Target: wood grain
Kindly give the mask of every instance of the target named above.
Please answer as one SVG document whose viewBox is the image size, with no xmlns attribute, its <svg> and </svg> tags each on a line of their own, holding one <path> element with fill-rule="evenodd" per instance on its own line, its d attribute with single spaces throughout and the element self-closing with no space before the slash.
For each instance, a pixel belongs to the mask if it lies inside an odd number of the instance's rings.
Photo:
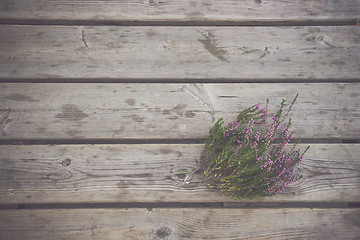
<svg viewBox="0 0 360 240">
<path fill-rule="evenodd" d="M 120 84 L 92 84 L 40 83 L 36 84 L 16 83 L 0 83 L 0 139 L 160 139 L 195 139 L 206 138 L 211 127 L 218 118 L 224 117 L 226 122 L 232 122 L 240 111 L 259 102 L 265 103 L 266 98 L 270 98 L 270 112 L 274 113 L 278 110 L 282 97 L 286 98 L 290 102 L 297 93 L 301 94 L 294 108 L 292 129 L 296 138 L 326 138 L 357 139 L 360 135 L 360 83 L 325 83 L 307 84 L 301 83 L 285 84 L 279 83 L 241 84 L 132 84 L 128 83 Z"/>
<path fill-rule="evenodd" d="M 13 26 L 1 25 L 0 30 L 0 78 L 9 80 L 35 78 L 43 79 L 86 78 L 105 79 L 122 79 L 128 81 L 135 79 L 149 80 L 184 79 L 196 79 L 219 80 L 226 79 L 247 81 L 286 80 L 290 82 L 295 79 L 333 79 L 359 79 L 360 71 L 360 28 L 356 26 L 328 27 L 153 27 L 133 27 L 99 26 L 95 27 L 69 26 Z"/>
<path fill-rule="evenodd" d="M 203 184 L 195 181 L 201 177 L 195 175 L 192 182 L 184 183 L 185 174 L 181 172 L 190 172 L 197 168 L 196 160 L 201 156 L 202 145 L 164 145 L 160 144 L 130 145 L 45 145 L 0 146 L 0 203 L 56 203 L 109 202 L 228 202 L 233 200 L 216 192 L 208 190 Z M 288 186 L 284 192 L 276 196 L 257 199 L 253 201 L 284 202 L 294 201 L 315 202 L 357 202 L 360 196 L 359 153 L 359 145 L 313 144 L 298 170 L 304 177 L 298 182 Z"/>
<path fill-rule="evenodd" d="M 210 21 L 239 21 L 298 20 L 320 20 L 353 19 L 359 16 L 360 9 L 358 0 L 336 1 L 317 0 L 303 1 L 299 0 L 289 1 L 268 1 L 256 0 L 242 1 L 220 0 L 193 1 L 179 0 L 148 0 L 144 1 L 140 0 L 131 1 L 117 0 L 108 1 L 106 0 L 95 0 L 91 1 L 77 0 L 59 0 L 55 1 L 49 0 L 19 0 L 15 1 L 7 0 L 0 1 L 0 13 L 1 19 L 48 20 L 82 20 L 105 21 L 199 21 L 203 22 Z"/>
<path fill-rule="evenodd" d="M 106 240 L 115 239 L 222 239 L 343 239 L 358 239 L 360 235 L 360 209 L 355 209 L 186 209 L 110 209 L 34 210 L 1 211 L 0 232 L 0 239 L 18 239 L 102 239 Z"/>
</svg>

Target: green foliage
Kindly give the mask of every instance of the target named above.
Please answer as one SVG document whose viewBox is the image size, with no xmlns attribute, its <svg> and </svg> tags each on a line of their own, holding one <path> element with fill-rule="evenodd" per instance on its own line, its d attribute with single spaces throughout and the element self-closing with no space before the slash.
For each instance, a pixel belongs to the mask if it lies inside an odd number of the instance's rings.
<svg viewBox="0 0 360 240">
<path fill-rule="evenodd" d="M 300 176 L 295 176 L 294 171 L 294 167 L 302 160 L 303 156 L 309 147 L 302 153 L 296 147 L 297 143 L 289 150 L 286 148 L 290 141 L 292 133 L 289 130 L 291 123 L 290 113 L 298 95 L 296 95 L 294 99 L 283 116 L 286 99 L 282 100 L 280 108 L 272 117 L 270 121 L 268 119 L 268 108 L 269 100 L 266 101 L 265 107 L 261 108 L 259 104 L 254 105 L 246 109 L 239 113 L 235 121 L 224 126 L 224 119 L 219 119 L 214 125 L 210 131 L 210 136 L 206 139 L 200 162 L 203 173 L 203 180 L 208 187 L 222 192 L 227 195 L 236 199 L 253 198 L 277 194 L 280 192 L 289 184 L 297 181 Z M 275 138 L 281 141 L 274 145 Z"/>
</svg>

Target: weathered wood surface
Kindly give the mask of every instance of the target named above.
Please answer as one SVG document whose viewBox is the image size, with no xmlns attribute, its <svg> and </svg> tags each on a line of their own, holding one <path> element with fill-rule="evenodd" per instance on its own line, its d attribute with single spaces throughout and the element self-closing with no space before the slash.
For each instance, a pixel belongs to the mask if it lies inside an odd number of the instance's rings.
<svg viewBox="0 0 360 240">
<path fill-rule="evenodd" d="M 300 93 L 293 118 L 294 137 L 320 140 L 360 139 L 360 28 L 354 24 L 360 12 L 360 0 L 338 1 L 313 0 L 277 1 L 251 0 L 247 1 L 217 0 L 200 1 L 148 0 L 141 1 L 69 0 L 1 0 L 0 8 L 0 82 L 41 81 L 50 83 L 27 84 L 23 83 L 0 83 L 0 139 L 3 143 L 39 140 L 43 143 L 70 142 L 106 142 L 130 139 L 204 139 L 214 121 L 221 117 L 230 122 L 240 110 L 270 97 L 272 113 L 283 96 L 290 100 L 296 93 Z M 29 204 L 33 207 L 81 206 L 85 203 L 93 203 L 106 209 L 0 210 L 0 239 L 253 239 L 360 239 L 360 210 L 345 208 L 312 209 L 308 208 L 246 209 L 208 208 L 110 209 L 108 203 L 133 204 L 151 202 L 159 206 L 205 202 L 224 203 L 224 207 L 246 204 L 249 200 L 239 202 L 207 189 L 203 184 L 195 181 L 201 176 L 195 175 L 190 183 L 184 183 L 185 173 L 197 168 L 196 160 L 201 156 L 202 144 L 117 144 L 69 145 L 0 145 L 0 204 Z M 252 200 L 252 204 L 272 204 L 282 207 L 297 203 L 343 207 L 360 199 L 360 144 L 313 144 L 297 170 L 305 176 L 298 182 L 287 187 L 283 194 Z M 238 25 L 298 25 L 298 27 L 224 27 Z M 181 84 L 187 81 L 196 82 L 250 82 L 221 84 Z M 354 26 L 299 26 L 314 25 L 348 24 L 353 22 Z M 171 82 L 179 84 L 147 84 L 146 82 Z M 82 81 L 94 83 L 80 84 L 70 83 Z M 284 82 L 280 83 L 257 83 L 253 82 Z M 123 82 L 144 82 L 139 84 Z"/>
<path fill-rule="evenodd" d="M 360 71 L 360 30 L 359 26 L 325 27 L 163 27 L 121 27 L 109 26 L 93 27 L 71 26 L 13 26 L 1 25 L 0 30 L 0 79 L 17 79 L 38 78 L 42 79 L 61 78 L 85 78 L 124 79 L 128 81 L 141 79 L 145 82 L 152 79 L 163 80 L 170 79 L 200 79 L 215 80 L 230 79 L 251 81 L 256 80 L 272 80 L 315 79 L 359 79 Z"/>
<path fill-rule="evenodd" d="M 174 0 L 138 0 L 134 1 L 114 0 L 110 1 L 106 0 L 85 1 L 81 0 L 19 0 L 15 1 L 9 0 L 2 0 L 0 3 L 0 20 L 6 19 L 45 20 L 83 20 L 106 21 L 220 21 L 256 21 L 279 20 L 320 20 L 349 19 L 359 17 L 360 7 L 360 2 L 357 0 L 335 1 L 319 0 L 303 1 L 299 0 L 291 1 L 268 1 L 256 0 L 242 1 L 220 0 L 189 1 L 185 0 L 176 1 Z"/>
<path fill-rule="evenodd" d="M 207 189 L 203 184 L 195 181 L 201 176 L 195 176 L 190 184 L 184 183 L 185 174 L 180 173 L 192 171 L 197 168 L 196 159 L 199 159 L 203 145 L 164 145 L 160 144 L 150 145 L 64 145 L 46 146 L 42 145 L 0 146 L 0 203 L 48 203 L 107 202 L 226 202 L 232 199 Z M 284 192 L 276 196 L 256 199 L 255 201 L 288 202 L 294 201 L 315 202 L 357 202 L 360 196 L 360 170 L 359 145 L 313 144 L 304 159 L 298 170 L 304 177 L 298 182 L 288 186 Z"/>
<path fill-rule="evenodd" d="M 108 240 L 115 239 L 225 239 L 329 239 L 360 239 L 360 209 L 354 209 L 229 209 L 184 209 L 112 209 L 36 210 L 1 211 L 0 232 L 0 238 L 9 240 L 16 239 L 104 239 Z"/>
<path fill-rule="evenodd" d="M 227 122 L 233 121 L 237 117 L 238 112 L 258 102 L 265 102 L 266 98 L 270 98 L 270 112 L 275 113 L 280 106 L 281 98 L 285 97 L 290 102 L 297 92 L 301 94 L 294 108 L 292 129 L 296 138 L 322 138 L 357 139 L 360 135 L 360 83 L 321 83 L 311 84 L 297 83 L 289 84 L 275 83 L 261 84 L 140 84 L 67 84 L 59 83 L 55 84 L 47 83 L 30 84 L 24 83 L 0 83 L 0 103 L 1 139 L 146 139 L 183 139 L 206 138 L 211 127 L 218 118 L 224 117 Z"/>
</svg>

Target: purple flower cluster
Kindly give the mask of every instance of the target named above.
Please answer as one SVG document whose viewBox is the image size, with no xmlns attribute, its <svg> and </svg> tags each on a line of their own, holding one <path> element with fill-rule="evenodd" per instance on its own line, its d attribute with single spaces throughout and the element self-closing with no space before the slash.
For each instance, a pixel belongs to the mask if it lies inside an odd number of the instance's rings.
<svg viewBox="0 0 360 240">
<path fill-rule="evenodd" d="M 237 120 L 230 123 L 221 129 L 223 137 L 233 144 L 233 148 L 234 154 L 241 156 L 252 156 L 251 163 L 246 162 L 245 168 L 252 164 L 256 166 L 252 167 L 260 169 L 260 173 L 254 176 L 255 182 L 257 182 L 266 189 L 265 192 L 266 195 L 272 195 L 280 193 L 288 185 L 297 181 L 297 177 L 293 174 L 294 166 L 302 160 L 303 154 L 301 155 L 299 150 L 296 150 L 296 143 L 289 152 L 286 148 L 291 140 L 292 134 L 289 129 L 291 122 L 290 116 L 292 109 L 292 104 L 284 116 L 281 118 L 282 110 L 284 106 L 285 100 L 283 100 L 280 111 L 273 115 L 270 122 L 268 120 L 268 107 L 269 101 L 267 100 L 265 108 L 260 108 L 260 104 L 254 105 L 243 117 L 239 116 Z M 239 157 L 240 161 L 238 161 L 239 166 L 246 161 L 245 157 Z M 249 191 L 255 191 L 258 186 L 252 184 Z M 273 146 L 274 139 L 279 139 L 280 143 Z M 246 120 L 247 124 L 242 123 Z"/>
</svg>

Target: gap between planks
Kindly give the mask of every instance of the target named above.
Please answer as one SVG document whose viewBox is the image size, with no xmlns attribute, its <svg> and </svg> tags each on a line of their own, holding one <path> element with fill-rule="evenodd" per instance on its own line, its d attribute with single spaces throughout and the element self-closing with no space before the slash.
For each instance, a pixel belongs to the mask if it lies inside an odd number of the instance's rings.
<svg viewBox="0 0 360 240">
<path fill-rule="evenodd" d="M 53 203 L 45 204 L 0 204 L 0 210 L 19 209 L 94 209 L 109 208 L 113 209 L 115 208 L 120 209 L 125 208 L 144 208 L 148 209 L 159 208 L 229 208 L 238 209 L 275 208 L 315 208 L 319 209 L 326 208 L 360 208 L 360 202 L 166 202 L 162 203 L 148 202 L 110 203 L 104 202 L 102 203 L 61 203 L 51 204 Z"/>
<path fill-rule="evenodd" d="M 50 20 L 26 19 L 8 19 L 0 19 L 0 25 L 28 25 L 59 26 L 175 26 L 179 27 L 184 26 L 201 26 L 232 27 L 236 26 L 243 27 L 249 27 L 294 26 L 349 26 L 358 24 L 358 20 L 355 18 L 340 19 L 332 20 L 331 19 L 323 20 L 271 20 L 227 21 L 179 21 L 129 21 L 91 20 L 72 20 L 54 19 Z"/>
<path fill-rule="evenodd" d="M 100 138 L 96 139 L 90 138 L 85 139 L 0 139 L 0 145 L 81 145 L 92 144 L 113 145 L 140 144 L 138 145 L 147 144 L 181 144 L 185 145 L 190 144 L 203 144 L 206 139 L 166 139 L 162 138 L 156 139 L 128 139 L 124 138 L 118 139 L 105 139 Z M 360 138 L 351 138 L 347 139 L 337 138 L 300 138 L 296 139 L 291 139 L 289 144 L 293 144 L 299 142 L 303 144 L 353 144 L 360 143 Z M 279 139 L 275 139 L 274 144 L 279 143 Z"/>
<path fill-rule="evenodd" d="M 130 83 L 143 84 L 155 83 L 168 84 L 206 84 L 217 83 L 221 84 L 242 83 L 292 83 L 290 84 L 299 83 L 313 83 L 311 84 L 320 83 L 355 83 L 360 82 L 360 78 L 346 78 L 342 79 L 334 78 L 335 79 L 327 78 L 296 78 L 280 79 L 264 78 L 254 79 L 232 78 L 225 78 L 211 79 L 207 78 L 203 79 L 185 78 L 169 78 L 165 79 L 159 78 L 136 78 L 132 79 L 114 78 L 58 78 L 54 77 L 50 78 L 8 78 L 0 77 L 0 83 L 69 83 L 67 84 L 76 83 L 80 83 L 84 84 L 93 83 L 111 83 L 126 84 Z"/>
</svg>

